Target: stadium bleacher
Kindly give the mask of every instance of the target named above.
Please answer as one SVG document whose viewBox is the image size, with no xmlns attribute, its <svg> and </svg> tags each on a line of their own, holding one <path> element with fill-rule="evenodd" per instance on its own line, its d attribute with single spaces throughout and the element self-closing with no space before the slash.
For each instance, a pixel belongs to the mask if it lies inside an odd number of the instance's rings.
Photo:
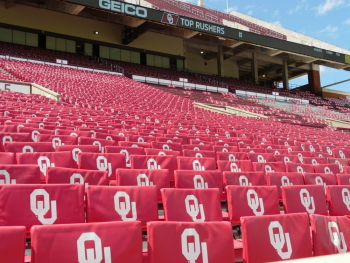
<svg viewBox="0 0 350 263">
<path fill-rule="evenodd" d="M 122 262 L 126 253 L 132 253 L 136 262 L 184 262 L 198 259 L 225 262 L 241 262 L 262 262 L 255 258 L 257 246 L 253 243 L 255 230 L 250 228 L 258 223 L 260 229 L 266 224 L 267 240 L 273 238 L 274 243 L 265 242 L 266 250 L 273 250 L 263 260 L 278 260 L 312 256 L 311 240 L 307 238 L 308 224 L 300 225 L 299 220 L 308 221 L 307 214 L 289 214 L 299 212 L 343 216 L 350 215 L 349 208 L 350 192 L 346 185 L 337 185 L 336 179 L 344 176 L 350 164 L 350 134 L 280 122 L 276 118 L 283 118 L 282 113 L 269 107 L 231 95 L 160 86 L 150 86 L 119 75 L 66 68 L 10 59 L 0 59 L 0 66 L 17 78 L 27 82 L 36 82 L 62 95 L 62 102 L 38 96 L 4 91 L 0 92 L 1 110 L 1 151 L 9 156 L 14 152 L 17 158 L 9 165 L 2 157 L 0 198 L 0 219 L 1 229 L 17 231 L 16 226 L 27 226 L 26 237 L 31 239 L 31 262 L 55 262 L 53 258 L 63 258 L 58 251 L 45 252 L 41 247 L 54 237 L 95 243 L 96 253 L 106 260 L 115 258 Z M 90 223 L 110 221 L 141 221 L 142 225 L 120 222 L 109 223 L 118 228 L 129 228 L 134 233 L 132 238 L 142 240 L 142 230 L 149 246 L 131 245 L 117 253 L 112 250 L 99 250 L 101 245 L 96 240 L 103 239 L 103 247 L 111 249 L 114 245 L 108 241 L 109 235 L 97 229 L 107 223 Z M 238 107 L 266 115 L 277 116 L 272 120 L 224 115 L 193 107 L 192 102 L 200 102 Z M 333 222 L 329 231 L 336 230 L 325 254 L 343 251 L 349 236 L 341 224 L 326 216 L 324 220 Z M 307 185 L 323 185 L 318 188 L 329 203 L 329 210 L 315 210 L 321 203 L 312 187 Z M 174 248 L 166 253 L 162 243 L 167 242 L 163 233 L 174 231 Z M 242 239 L 233 239 L 230 227 L 242 223 Z M 86 260 L 94 258 L 89 249 L 82 245 L 72 255 L 81 255 L 86 248 Z M 14 251 L 23 251 L 24 237 L 11 245 Z M 301 232 L 294 236 L 289 227 L 297 222 Z M 225 248 L 212 242 L 218 238 L 229 242 Z M 293 118 L 307 124 L 298 115 L 286 114 L 285 120 Z M 286 215 L 280 214 L 280 201 L 284 203 Z M 290 162 L 285 162 L 276 151 L 283 152 Z M 311 159 L 314 153 L 323 154 L 327 157 Z M 132 181 L 127 181 L 129 171 L 135 171 Z M 28 167 L 25 174 L 19 174 L 24 167 Z M 84 234 L 93 231 L 98 237 Z M 200 239 L 202 248 L 195 250 Z M 260 215 L 265 215 L 264 220 L 260 223 Z M 84 219 L 84 205 L 86 201 L 86 215 Z M 63 180 L 57 180 L 60 172 Z M 177 202 L 185 207 L 181 210 Z M 132 148 L 141 150 L 133 153 Z M 333 158 L 340 158 L 336 164 Z M 242 201 L 235 205 L 237 198 Z"/>
<path fill-rule="evenodd" d="M 350 121 L 350 102 L 346 100 L 322 98 L 308 91 L 282 89 L 227 77 L 106 59 L 95 59 L 91 56 L 10 43 L 0 42 L 0 83 L 35 83 L 60 95 L 58 100 L 42 95 L 0 90 L 0 263 L 113 263 L 231 263 L 235 262 L 256 263 L 270 262 L 350 252 L 350 133 L 331 126 L 328 118 L 344 121 Z M 226 21 L 237 22 L 258 34 L 285 40 L 287 36 L 231 15 L 175 0 L 146 0 L 153 8 L 223 25 Z M 225 88 L 228 92 L 197 90 L 190 87 L 137 82 L 133 79 L 134 75 L 176 81 L 185 78 L 188 83 Z M 279 102 L 252 95 L 257 93 L 271 95 L 276 92 L 281 96 L 291 98 L 286 102 Z M 251 113 L 256 117 L 244 117 L 231 114 L 229 107 Z M 220 109 L 222 113 L 201 108 L 198 103 Z M 111 69 L 112 63 L 123 68 L 123 74 Z M 68 61 L 67 65 L 57 63 L 57 59 Z M 303 104 L 300 100 L 307 100 L 311 104 Z"/>
</svg>

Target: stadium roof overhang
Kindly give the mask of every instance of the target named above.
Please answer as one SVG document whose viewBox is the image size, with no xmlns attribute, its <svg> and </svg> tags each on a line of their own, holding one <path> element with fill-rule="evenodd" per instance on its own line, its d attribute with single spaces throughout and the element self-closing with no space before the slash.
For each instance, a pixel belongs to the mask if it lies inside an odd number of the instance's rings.
<svg viewBox="0 0 350 263">
<path fill-rule="evenodd" d="M 287 62 L 290 79 L 304 75 L 316 64 L 339 69 L 350 70 L 350 64 L 346 64 L 346 55 L 316 48 L 240 30 L 185 17 L 178 15 L 113 0 L 67 0 L 63 1 L 49 0 L 4 0 L 9 8 L 12 2 L 30 5 L 51 10 L 88 18 L 137 28 L 140 35 L 150 31 L 162 34 L 183 38 L 187 48 L 196 52 L 203 52 L 204 60 L 217 59 L 218 48 L 223 46 L 224 58 L 237 61 L 241 78 L 250 77 L 253 52 L 258 55 L 258 72 L 260 81 L 282 81 L 282 66 L 284 61 Z"/>
</svg>

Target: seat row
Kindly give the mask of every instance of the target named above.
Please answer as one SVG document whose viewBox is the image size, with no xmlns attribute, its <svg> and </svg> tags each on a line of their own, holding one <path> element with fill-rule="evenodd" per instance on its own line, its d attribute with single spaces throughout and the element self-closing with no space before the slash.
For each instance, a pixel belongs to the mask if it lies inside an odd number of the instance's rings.
<svg viewBox="0 0 350 263">
<path fill-rule="evenodd" d="M 240 243 L 233 239 L 230 223 L 224 222 L 148 222 L 147 227 L 147 250 L 142 250 L 141 222 L 105 222 L 97 223 L 35 226 L 31 228 L 32 241 L 31 246 L 31 263 L 87 262 L 156 263 L 218 262 L 229 263 L 242 260 L 237 257 L 238 248 L 234 246 Z M 243 262 L 251 263 L 261 263 L 349 252 L 350 240 L 350 234 L 348 230 L 349 217 L 341 217 L 314 215 L 309 216 L 305 213 L 296 213 L 296 214 L 247 217 L 241 217 L 242 230 Z M 7 241 L 0 243 L 0 255 L 3 262 L 11 263 L 24 262 L 23 258 L 25 243 L 25 227 L 0 227 L 0 238 Z M 311 232 L 309 226 L 311 222 Z"/>
</svg>

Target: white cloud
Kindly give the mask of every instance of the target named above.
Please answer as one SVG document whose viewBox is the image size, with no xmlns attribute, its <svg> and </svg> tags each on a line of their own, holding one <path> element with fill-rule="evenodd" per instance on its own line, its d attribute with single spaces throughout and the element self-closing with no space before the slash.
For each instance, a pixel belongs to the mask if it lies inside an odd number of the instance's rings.
<svg viewBox="0 0 350 263">
<path fill-rule="evenodd" d="M 323 29 L 317 32 L 320 33 L 334 33 L 338 31 L 338 27 L 337 26 L 331 27 L 333 26 L 328 26 Z"/>
<path fill-rule="evenodd" d="M 253 13 L 253 11 L 251 10 L 247 12 L 247 15 L 251 16 Z"/>
<path fill-rule="evenodd" d="M 275 17 L 279 15 L 280 13 L 280 11 L 279 10 L 275 10 L 274 14 L 272 15 Z"/>
<path fill-rule="evenodd" d="M 323 4 L 320 4 L 320 5 L 316 7 L 317 13 L 317 15 L 324 15 L 329 11 L 338 6 L 342 5 L 344 2 L 344 0 L 325 0 L 327 1 Z"/>
<path fill-rule="evenodd" d="M 245 9 L 251 9 L 255 7 L 255 5 L 249 5 L 245 6 Z"/>
<path fill-rule="evenodd" d="M 350 18 L 348 19 L 342 23 L 349 25 L 350 25 Z"/>
<path fill-rule="evenodd" d="M 320 71 L 319 69 L 320 73 L 323 73 L 327 71 L 328 69 L 328 68 L 322 65 L 319 66 Z"/>
<path fill-rule="evenodd" d="M 238 7 L 236 6 L 232 6 L 234 7 L 229 7 L 228 9 L 228 13 L 230 13 L 234 11 L 238 11 Z M 225 11 L 227 11 L 226 9 Z"/>
<path fill-rule="evenodd" d="M 274 21 L 276 22 L 273 22 L 271 23 L 278 26 L 281 27 L 283 26 L 281 24 L 280 21 Z"/>
</svg>

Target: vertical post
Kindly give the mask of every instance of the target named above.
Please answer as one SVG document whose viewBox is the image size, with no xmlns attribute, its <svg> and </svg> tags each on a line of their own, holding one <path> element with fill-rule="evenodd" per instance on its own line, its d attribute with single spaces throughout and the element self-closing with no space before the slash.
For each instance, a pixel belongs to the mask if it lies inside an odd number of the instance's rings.
<svg viewBox="0 0 350 263">
<path fill-rule="evenodd" d="M 259 80 L 258 75 L 258 65 L 257 54 L 254 50 L 254 52 L 252 52 L 251 68 L 252 76 L 252 80 L 254 83 L 258 83 Z"/>
<path fill-rule="evenodd" d="M 222 46 L 218 46 L 217 64 L 218 70 L 218 74 L 220 77 L 224 76 L 224 63 L 223 52 L 223 48 Z"/>
<path fill-rule="evenodd" d="M 287 60 L 284 59 L 283 61 L 282 70 L 283 87 L 283 88 L 287 90 L 289 90 L 290 89 L 289 84 L 289 78 L 288 67 Z"/>
<path fill-rule="evenodd" d="M 311 63 L 310 65 L 310 69 L 308 72 L 308 76 L 309 88 L 312 93 L 318 95 L 322 96 L 320 75 L 319 66 L 319 65 Z"/>
</svg>

